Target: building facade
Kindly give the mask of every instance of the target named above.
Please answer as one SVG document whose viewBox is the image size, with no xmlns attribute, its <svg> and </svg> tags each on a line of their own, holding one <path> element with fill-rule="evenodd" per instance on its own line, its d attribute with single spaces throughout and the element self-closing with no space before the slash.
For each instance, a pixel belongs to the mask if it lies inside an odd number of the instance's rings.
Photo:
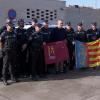
<svg viewBox="0 0 100 100">
<path fill-rule="evenodd" d="M 95 9 L 87 7 L 83 7 L 75 6 L 77 7 L 73 6 L 68 6 L 70 7 L 66 7 L 66 21 L 70 21 L 75 29 L 76 29 L 76 27 L 77 23 L 82 22 L 84 26 L 85 30 L 86 29 L 90 28 L 90 24 L 93 22 L 97 22 L 98 27 L 100 27 L 100 9 Z"/>
<path fill-rule="evenodd" d="M 5 19 L 9 17 L 13 19 L 14 19 L 15 25 L 16 23 L 16 22 L 19 18 L 23 18 L 24 19 L 26 24 L 28 24 L 32 21 L 31 20 L 35 18 L 39 20 L 40 21 L 47 20 L 51 23 L 53 23 L 51 24 L 55 23 L 55 21 L 59 18 L 64 20 L 65 18 L 65 10 L 62 8 L 65 8 L 66 4 L 65 1 L 53 0 L 0 0 L 0 26 L 5 23 Z"/>
<path fill-rule="evenodd" d="M 44 20 L 48 20 L 50 24 L 56 24 L 56 20 L 59 19 L 65 20 L 63 21 L 66 22 L 70 21 L 75 29 L 77 24 L 77 23 L 82 22 L 83 22 L 84 26 L 86 29 L 90 27 L 91 22 L 95 21 L 99 24 L 97 25 L 100 26 L 100 9 L 96 9 L 85 7 L 74 6 L 70 6 L 66 7 L 66 2 L 62 0 L 63 1 L 59 0 L 0 0 L 0 26 L 4 25 L 5 23 L 6 18 L 10 17 L 11 18 L 13 19 L 15 24 L 16 24 L 18 19 L 21 18 L 23 18 L 25 20 L 25 24 L 30 24 L 31 20 L 35 18 L 39 20 L 41 23 Z"/>
</svg>

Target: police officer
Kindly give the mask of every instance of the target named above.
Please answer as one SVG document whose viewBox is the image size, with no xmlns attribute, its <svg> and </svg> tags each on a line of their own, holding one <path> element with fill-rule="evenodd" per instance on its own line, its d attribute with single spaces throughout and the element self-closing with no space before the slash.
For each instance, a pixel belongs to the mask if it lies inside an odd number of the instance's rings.
<svg viewBox="0 0 100 100">
<path fill-rule="evenodd" d="M 63 27 L 63 23 L 64 25 L 63 20 L 59 19 L 58 19 L 57 23 L 57 27 L 54 28 L 51 32 L 50 38 L 52 42 L 62 41 L 62 40 L 66 39 L 66 32 L 64 28 Z"/>
<path fill-rule="evenodd" d="M 31 35 L 32 34 L 35 32 L 35 27 L 38 22 L 37 19 L 33 19 L 31 23 L 33 25 L 31 27 L 27 29 L 27 37 L 29 38 Z M 31 72 L 31 62 L 32 64 L 31 57 L 31 50 L 29 49 L 31 49 L 29 45 L 27 49 L 28 51 L 28 62 L 29 70 L 28 70 L 30 74 Z"/>
<path fill-rule="evenodd" d="M 31 23 L 33 25 L 31 27 L 27 29 L 27 33 L 28 37 L 33 33 L 35 32 L 35 26 L 38 22 L 37 19 L 33 19 Z"/>
<path fill-rule="evenodd" d="M 16 82 L 15 74 L 16 60 L 16 35 L 13 29 L 13 24 L 10 22 L 9 21 L 6 25 L 7 30 L 0 35 L 2 43 L 3 43 L 3 71 L 2 69 L 3 81 L 4 85 L 8 85 L 7 79 L 7 75 L 8 73 L 7 72 L 9 68 L 10 77 L 11 75 L 11 80 L 14 82 Z"/>
<path fill-rule="evenodd" d="M 46 42 L 44 43 L 49 43 L 50 41 L 50 35 L 51 31 L 49 27 L 49 23 L 46 19 L 43 23 L 43 26 L 41 30 L 43 34 L 43 40 Z M 45 64 L 44 51 L 43 52 L 43 64 L 45 65 L 43 65 L 45 68 L 47 73 L 49 67 L 52 68 L 50 67 L 54 65 L 47 65 Z"/>
<path fill-rule="evenodd" d="M 57 23 L 57 27 L 56 27 L 51 31 L 50 38 L 51 40 L 49 41 L 55 42 L 59 41 L 63 41 L 63 40 L 67 39 L 67 37 L 65 29 L 63 27 L 63 21 L 64 20 L 58 19 Z M 64 63 L 62 62 L 58 62 L 60 63 L 56 63 L 56 72 L 57 74 L 60 73 L 64 72 Z"/>
<path fill-rule="evenodd" d="M 46 19 L 43 23 L 43 26 L 41 30 L 43 33 L 43 35 L 45 42 L 50 42 L 50 34 L 51 32 L 49 28 L 49 24 L 47 20 Z"/>
<path fill-rule="evenodd" d="M 74 37 L 76 38 L 74 39 L 82 42 L 86 42 L 87 40 L 86 32 L 83 27 L 83 24 L 82 23 L 78 23 L 77 26 L 77 32 L 76 30 Z"/>
<path fill-rule="evenodd" d="M 87 32 L 87 42 L 95 41 L 96 40 L 100 38 L 100 30 L 98 29 L 97 28 L 97 23 L 95 22 L 94 21 L 91 25 L 91 29 L 88 29 Z"/>
<path fill-rule="evenodd" d="M 69 69 L 72 70 L 74 69 L 74 65 L 75 61 L 73 60 L 75 60 L 74 55 L 74 49 L 75 51 L 74 44 L 74 35 L 75 33 L 73 28 L 72 27 L 70 22 L 68 22 L 65 29 L 66 29 L 66 33 L 68 42 L 68 46 L 70 59 L 69 63 L 70 65 L 69 64 Z"/>
<path fill-rule="evenodd" d="M 28 46 L 30 46 L 31 59 L 32 59 L 31 65 L 32 71 L 31 69 L 32 73 L 32 78 L 33 80 L 37 80 L 39 77 L 40 76 L 43 74 L 43 70 L 42 61 L 43 63 L 42 58 L 42 51 L 43 47 L 42 49 L 43 43 L 43 34 L 42 36 L 43 32 L 42 34 L 41 29 L 42 25 L 38 23 L 39 24 L 36 24 L 35 28 L 35 32 L 33 33 L 32 34 L 29 38 L 28 43 L 27 47 Z M 25 47 L 26 46 L 22 47 L 25 48 Z"/>
<path fill-rule="evenodd" d="M 2 75 L 2 73 L 3 61 L 2 48 L 3 45 L 2 44 L 0 40 L 0 78 Z M 7 29 L 6 25 L 5 25 L 1 27 L 0 30 L 0 34 L 1 34 L 7 30 Z M 6 21 L 6 23 L 11 23 L 9 22 L 13 23 L 11 19 L 7 18 Z M 14 26 L 13 27 L 15 30 Z"/>
<path fill-rule="evenodd" d="M 27 70 L 26 61 L 27 50 L 22 51 L 22 46 L 26 43 L 27 39 L 27 32 L 25 28 L 24 30 L 24 20 L 23 19 L 19 19 L 18 22 L 18 28 L 16 29 L 17 43 L 17 59 L 18 63 L 16 64 L 18 64 L 17 68 L 18 66 L 19 75 L 26 75 L 27 74 Z"/>
</svg>

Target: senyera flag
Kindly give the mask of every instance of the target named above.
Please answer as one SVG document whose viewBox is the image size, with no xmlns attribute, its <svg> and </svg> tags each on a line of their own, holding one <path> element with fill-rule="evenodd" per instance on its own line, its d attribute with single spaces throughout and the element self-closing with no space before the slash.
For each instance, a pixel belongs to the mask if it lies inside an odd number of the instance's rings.
<svg viewBox="0 0 100 100">
<path fill-rule="evenodd" d="M 78 41 L 75 42 L 75 50 L 76 64 L 76 68 L 92 67 L 95 67 L 100 66 L 100 39 L 97 40 L 92 42 L 86 43 L 85 43 Z"/>
<path fill-rule="evenodd" d="M 49 43 L 45 45 L 44 44 L 44 48 L 45 62 L 47 64 L 51 64 L 56 63 L 62 61 L 68 60 L 69 59 L 69 55 L 67 45 L 67 41 L 65 40 L 63 41 L 61 41 Z"/>
</svg>

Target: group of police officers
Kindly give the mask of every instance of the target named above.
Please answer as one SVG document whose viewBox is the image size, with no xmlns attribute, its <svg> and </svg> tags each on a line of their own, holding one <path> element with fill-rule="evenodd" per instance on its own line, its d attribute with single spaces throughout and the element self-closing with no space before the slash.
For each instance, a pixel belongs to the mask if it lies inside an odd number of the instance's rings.
<svg viewBox="0 0 100 100">
<path fill-rule="evenodd" d="M 57 27 L 53 28 L 49 27 L 49 23 L 48 21 L 44 21 L 43 25 L 39 23 L 38 22 L 36 19 L 32 20 L 32 24 L 30 28 L 26 29 L 24 29 L 24 21 L 23 19 L 19 19 L 18 22 L 18 26 L 16 29 L 14 26 L 12 20 L 8 19 L 7 18 L 6 25 L 0 28 L 0 75 L 2 78 L 4 85 L 9 85 L 8 80 L 10 76 L 12 81 L 13 82 L 17 82 L 18 80 L 21 76 L 31 76 L 31 79 L 34 80 L 38 80 L 39 77 L 45 77 L 47 72 L 44 59 L 45 58 L 44 56 L 43 45 L 45 45 L 50 42 L 55 42 L 60 41 L 67 40 L 68 43 L 67 44 L 69 52 L 69 61 L 60 62 L 56 64 L 54 64 L 55 70 L 56 68 L 56 73 L 64 73 L 67 66 L 70 70 L 73 70 L 75 65 L 75 40 L 78 40 L 82 42 L 89 42 L 94 41 L 100 38 L 100 30 L 98 29 L 97 28 L 97 23 L 95 22 L 91 23 L 91 28 L 86 31 L 82 23 L 78 23 L 77 26 L 77 31 L 74 31 L 70 22 L 67 23 L 65 29 L 64 26 L 63 28 L 64 24 L 63 20 L 59 19 L 58 19 L 57 23 Z"/>
</svg>

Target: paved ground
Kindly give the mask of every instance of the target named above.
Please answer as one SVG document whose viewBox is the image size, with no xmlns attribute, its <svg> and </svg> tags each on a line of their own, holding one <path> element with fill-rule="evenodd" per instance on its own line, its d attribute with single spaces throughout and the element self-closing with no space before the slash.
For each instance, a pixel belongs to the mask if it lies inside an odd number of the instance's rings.
<svg viewBox="0 0 100 100">
<path fill-rule="evenodd" d="M 21 80 L 25 82 L 21 82 L 5 87 L 0 81 L 0 100 L 100 100 L 100 69 L 92 70 L 94 69 L 90 69 L 88 70 L 84 70 L 68 72 L 67 74 L 57 75 L 50 75 L 45 79 L 40 79 L 40 81 L 34 82 L 32 82 L 28 79 Z"/>
</svg>

